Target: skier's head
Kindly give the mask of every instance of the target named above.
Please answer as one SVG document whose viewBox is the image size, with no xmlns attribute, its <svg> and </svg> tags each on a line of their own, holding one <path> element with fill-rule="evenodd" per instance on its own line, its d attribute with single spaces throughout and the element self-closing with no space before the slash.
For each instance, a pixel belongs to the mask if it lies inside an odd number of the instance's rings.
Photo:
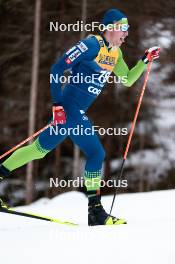
<svg viewBox="0 0 175 264">
<path fill-rule="evenodd" d="M 116 9 L 109 9 L 104 15 L 102 20 L 102 24 L 105 25 L 105 29 L 106 29 L 103 33 L 106 39 L 110 44 L 112 46 L 117 46 L 119 47 L 123 43 L 126 36 L 128 36 L 128 29 L 129 27 L 127 18 L 125 14 L 120 11 Z"/>
</svg>

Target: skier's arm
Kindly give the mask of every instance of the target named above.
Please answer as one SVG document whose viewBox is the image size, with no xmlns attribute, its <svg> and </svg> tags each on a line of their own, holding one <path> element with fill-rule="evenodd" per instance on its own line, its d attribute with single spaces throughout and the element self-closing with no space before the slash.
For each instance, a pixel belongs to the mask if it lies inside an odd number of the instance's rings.
<svg viewBox="0 0 175 264">
<path fill-rule="evenodd" d="M 61 86 L 60 77 L 64 75 L 64 71 L 71 68 L 77 64 L 84 59 L 90 60 L 96 56 L 97 55 L 100 48 L 99 44 L 95 37 L 91 36 L 93 37 L 90 37 L 80 41 L 74 46 L 70 49 L 51 67 L 50 84 L 52 100 L 54 105 L 62 105 L 62 93 Z M 58 82 L 55 82 L 54 79 L 58 80 Z"/>
<path fill-rule="evenodd" d="M 141 60 L 139 60 L 135 66 L 131 69 L 129 71 L 129 69 L 123 58 L 123 56 L 121 51 L 119 48 L 119 58 L 116 65 L 115 66 L 113 71 L 116 76 L 121 78 L 121 81 L 124 86 L 131 87 L 139 78 L 146 68 L 148 66 Z"/>
</svg>

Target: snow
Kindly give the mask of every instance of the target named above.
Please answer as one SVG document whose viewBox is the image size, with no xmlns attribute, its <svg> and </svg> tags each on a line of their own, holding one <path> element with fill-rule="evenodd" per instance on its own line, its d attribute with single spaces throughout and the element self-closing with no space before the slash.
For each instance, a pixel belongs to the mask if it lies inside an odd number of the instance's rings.
<svg viewBox="0 0 175 264">
<path fill-rule="evenodd" d="M 159 46 L 161 47 L 161 51 L 164 50 L 169 49 L 174 42 L 174 38 L 173 31 L 175 19 L 162 19 L 161 22 L 155 23 L 151 21 L 146 25 L 142 25 L 144 26 L 140 29 L 143 31 L 143 27 L 144 27 L 144 34 L 146 34 L 147 38 L 143 38 L 142 45 L 146 48 L 153 46 Z"/>
<path fill-rule="evenodd" d="M 153 151 L 153 150 L 146 149 L 138 151 L 129 156 L 128 157 L 125 164 L 125 170 L 130 167 L 134 167 L 137 168 L 134 173 L 134 176 L 132 172 L 132 177 L 136 176 L 137 174 L 137 169 L 139 170 L 139 177 L 141 177 L 140 173 L 145 174 L 145 178 L 149 179 L 149 183 L 157 181 L 161 175 L 165 175 L 168 170 L 171 166 L 171 162 L 167 157 L 166 153 L 160 148 L 158 148 Z M 119 160 L 114 160 L 110 162 L 111 170 L 111 172 L 115 172 L 117 170 L 121 167 L 121 159 L 117 159 Z M 126 178 L 129 180 L 129 177 Z M 160 160 L 162 161 L 160 164 Z M 126 176 L 129 176 L 129 172 L 128 175 Z"/>
<path fill-rule="evenodd" d="M 53 263 L 84 263 L 108 263 L 115 262 L 119 264 L 149 264 L 162 264 L 166 263 L 171 264 L 175 263 L 174 241 L 175 239 L 175 214 L 173 202 L 175 195 L 175 190 L 159 191 L 146 193 L 126 194 L 118 195 L 116 201 L 113 211 L 113 214 L 119 217 L 127 218 L 128 224 L 119 226 L 109 226 L 87 227 L 87 200 L 83 193 L 75 192 L 71 192 L 60 195 L 50 200 L 45 198 L 25 207 L 18 207 L 18 210 L 32 212 L 79 223 L 79 226 L 68 226 L 6 214 L 0 213 L 0 241 L 1 255 L 0 259 L 2 264 L 31 264 L 40 263 L 44 264 Z M 108 212 L 111 204 L 112 196 L 106 196 L 102 200 L 105 208 Z"/>
<path fill-rule="evenodd" d="M 157 133 L 153 135 L 155 143 L 163 147 L 165 153 L 166 159 L 170 161 L 173 164 L 175 160 L 174 156 L 175 142 L 174 128 L 175 128 L 174 116 L 175 102 L 175 95 L 174 84 L 168 84 L 164 82 L 170 74 L 174 71 L 175 65 L 174 63 L 169 63 L 166 65 L 161 65 L 158 60 L 153 63 L 152 70 L 149 79 L 149 90 L 151 94 L 156 96 L 155 103 L 155 112 L 156 116 L 154 119 L 154 123 L 157 129 Z M 143 47 L 150 47 L 153 45 L 158 45 L 161 47 L 160 60 L 162 56 L 163 57 L 168 56 L 168 51 L 174 43 L 174 37 L 173 33 L 174 29 L 174 23 L 175 19 L 167 18 L 169 19 L 162 19 L 159 23 L 153 24 L 151 21 L 144 30 L 144 34 L 146 34 L 147 38 L 143 38 L 143 42 L 142 43 Z M 164 158 L 162 164 L 166 162 Z"/>
<path fill-rule="evenodd" d="M 175 100 L 175 95 L 174 84 L 167 84 L 164 82 L 170 74 L 170 73 L 174 71 L 175 65 L 174 63 L 169 63 L 161 67 L 159 61 L 154 61 L 152 69 L 149 79 L 149 90 L 152 95 L 156 95 L 155 104 L 155 114 L 156 116 L 153 121 L 157 129 L 157 132 L 153 136 L 155 143 L 162 147 L 164 154 L 165 158 L 161 159 L 162 155 L 158 155 L 161 161 L 162 172 L 167 164 L 167 159 L 173 165 L 175 160 L 174 154 L 175 144 L 175 136 L 174 132 L 175 124 L 174 120 Z M 161 19 L 163 20 L 153 26 L 150 22 L 150 26 L 145 27 L 145 32 L 147 39 L 143 41 L 142 45 L 145 47 L 158 44 L 161 48 L 160 58 L 168 54 L 167 49 L 174 45 L 174 37 L 173 33 L 174 29 L 174 19 Z M 169 170 L 171 167 L 169 165 Z"/>
</svg>

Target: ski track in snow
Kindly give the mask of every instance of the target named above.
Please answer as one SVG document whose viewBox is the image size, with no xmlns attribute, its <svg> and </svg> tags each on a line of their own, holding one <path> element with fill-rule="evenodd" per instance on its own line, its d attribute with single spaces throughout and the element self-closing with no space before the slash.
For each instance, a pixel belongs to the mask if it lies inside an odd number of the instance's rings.
<svg viewBox="0 0 175 264">
<path fill-rule="evenodd" d="M 175 236 L 175 214 L 172 203 L 175 195 L 175 190 L 144 193 L 118 195 L 114 206 L 113 215 L 126 218 L 128 222 L 128 225 L 114 226 L 108 226 L 87 227 L 87 200 L 82 193 L 72 192 L 60 195 L 52 199 L 42 199 L 29 206 L 19 207 L 17 209 L 25 212 L 32 212 L 49 216 L 60 219 L 80 223 L 79 227 L 73 227 L 16 216 L 4 214 L 0 213 L 0 244 L 1 252 L 0 263 L 5 264 L 34 264 L 40 263 L 44 264 L 53 263 L 78 263 L 89 264 L 89 262 L 97 262 L 101 263 L 114 262 L 120 264 L 166 264 L 175 264 L 175 258 L 174 244 Z M 102 198 L 103 204 L 106 210 L 109 211 L 112 199 L 112 196 L 107 196 Z"/>
</svg>

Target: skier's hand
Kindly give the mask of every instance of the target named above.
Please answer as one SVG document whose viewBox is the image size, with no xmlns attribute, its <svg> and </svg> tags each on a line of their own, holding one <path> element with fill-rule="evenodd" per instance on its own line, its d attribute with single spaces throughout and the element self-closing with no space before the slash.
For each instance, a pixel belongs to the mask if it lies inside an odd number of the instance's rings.
<svg viewBox="0 0 175 264">
<path fill-rule="evenodd" d="M 152 47 L 146 50 L 144 55 L 142 59 L 143 62 L 147 64 L 149 62 L 153 61 L 155 59 L 159 58 L 160 48 L 159 46 L 155 46 L 153 47 Z"/>
<path fill-rule="evenodd" d="M 61 124 L 65 124 L 66 122 L 66 114 L 63 107 L 58 105 L 53 105 L 52 109 L 53 113 L 53 123 L 54 125 Z"/>
</svg>

